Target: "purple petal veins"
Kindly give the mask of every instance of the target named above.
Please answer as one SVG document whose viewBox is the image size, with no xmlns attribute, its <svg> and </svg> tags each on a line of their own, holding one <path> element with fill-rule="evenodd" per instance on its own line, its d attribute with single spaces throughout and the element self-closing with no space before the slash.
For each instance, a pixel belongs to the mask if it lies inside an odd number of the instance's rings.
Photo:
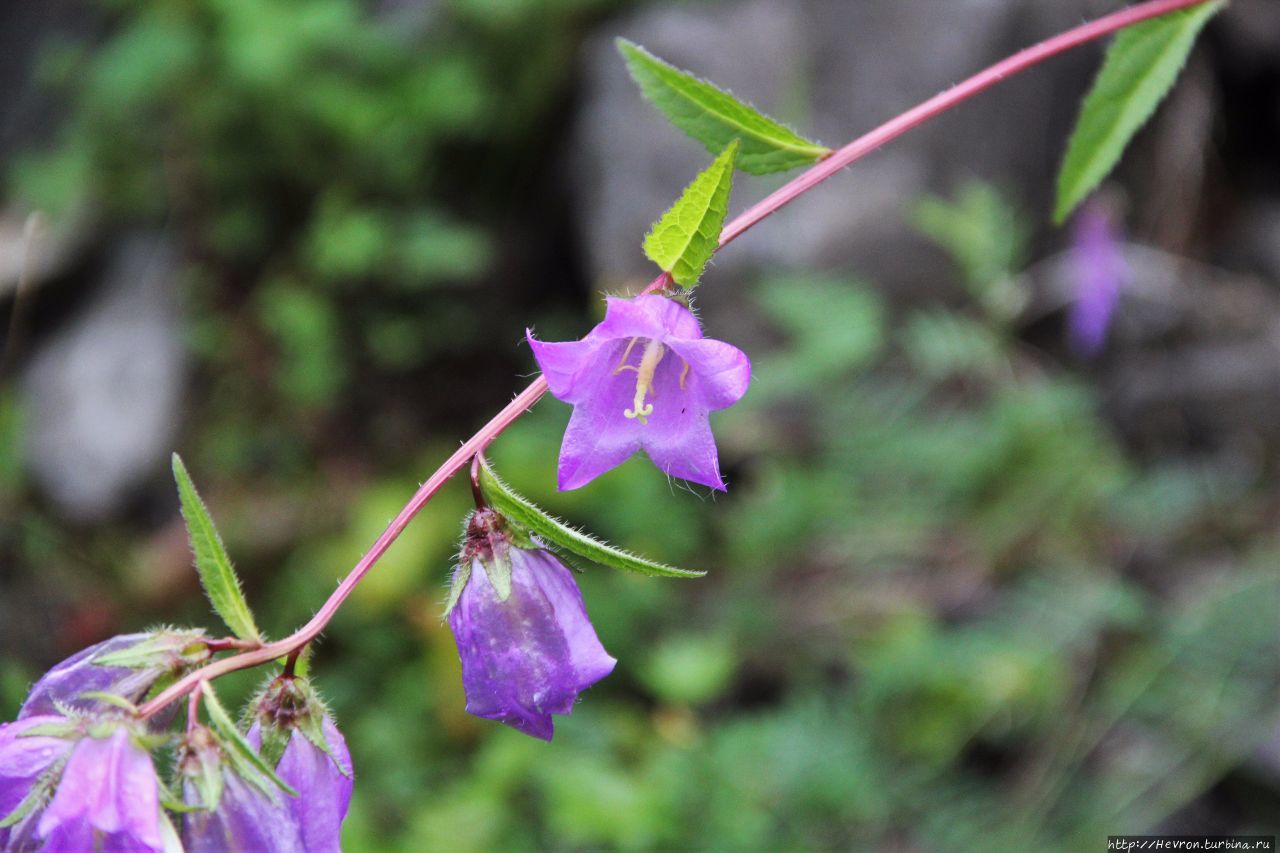
<svg viewBox="0 0 1280 853">
<path fill-rule="evenodd" d="M 135 743 L 130 730 L 121 724 L 104 737 L 85 736 L 75 743 L 52 800 L 40 816 L 36 829 L 37 835 L 45 840 L 45 851 L 100 849 L 160 851 L 164 846 L 158 782 L 151 756 L 147 750 Z"/>
<path fill-rule="evenodd" d="M 231 770 L 226 768 L 223 773 L 223 787 L 221 800 L 217 809 L 212 811 L 197 809 L 186 813 L 183 818 L 183 842 L 187 853 L 220 853 L 231 850 L 271 850 L 277 853 L 305 853 L 300 830 L 285 801 L 287 797 L 281 790 L 275 801 Z M 183 790 L 187 804 L 197 804 L 200 800 L 188 784 Z"/>
<path fill-rule="evenodd" d="M 90 691 L 110 692 L 132 699 L 146 690 L 155 679 L 148 671 L 121 667 L 101 666 L 93 663 L 94 658 L 126 649 L 147 639 L 147 634 L 137 633 L 115 636 L 80 651 L 52 667 L 32 688 L 20 711 L 18 719 L 55 713 L 55 701 L 84 711 L 96 703 L 77 698 L 83 693 Z"/>
<path fill-rule="evenodd" d="M 118 635 L 84 649 L 55 665 L 32 688 L 18 715 L 19 720 L 36 715 L 57 713 L 58 704 L 83 711 L 103 710 L 105 706 L 96 700 L 82 698 L 82 694 L 92 691 L 110 693 L 131 701 L 139 701 L 156 681 L 165 674 L 180 674 L 192 661 L 184 657 L 183 649 L 203 639 L 199 631 L 170 629 L 155 632 Z M 108 655 L 134 649 L 145 644 L 146 652 L 138 666 L 101 665 L 98 661 Z M 160 720 L 162 727 L 172 718 L 161 715 Z"/>
<path fill-rule="evenodd" d="M 511 548 L 511 596 L 500 602 L 481 559 L 472 560 L 470 579 L 449 618 L 461 658 L 468 713 L 502 722 L 534 737 L 550 740 L 555 732 L 551 714 L 570 714 L 578 694 L 610 673 L 617 662 L 603 648 L 587 616 L 582 596 L 570 572 L 548 551 Z"/>
<path fill-rule="evenodd" d="M 293 729 L 286 747 L 276 767 L 277 774 L 298 793 L 297 798 L 282 794 L 287 809 L 300 831 L 302 848 L 309 853 L 339 853 L 341 825 L 347 813 L 353 789 L 353 772 L 350 754 L 344 738 L 330 716 L 324 715 L 322 729 L 328 750 L 324 750 L 314 744 L 298 729 Z M 248 731 L 247 738 L 255 747 L 261 747 L 261 727 L 256 722 Z"/>
<path fill-rule="evenodd" d="M 750 362 L 742 350 L 720 341 L 705 339 L 695 317 L 684 305 L 659 295 L 643 295 L 631 300 L 609 298 L 605 318 L 581 341 L 547 343 L 527 336 L 552 395 L 575 406 L 561 449 L 558 477 L 561 490 L 578 488 L 643 449 L 665 474 L 721 490 L 726 488 L 719 471 L 718 454 L 708 419 L 709 412 L 729 407 L 744 395 L 750 382 Z"/>
</svg>

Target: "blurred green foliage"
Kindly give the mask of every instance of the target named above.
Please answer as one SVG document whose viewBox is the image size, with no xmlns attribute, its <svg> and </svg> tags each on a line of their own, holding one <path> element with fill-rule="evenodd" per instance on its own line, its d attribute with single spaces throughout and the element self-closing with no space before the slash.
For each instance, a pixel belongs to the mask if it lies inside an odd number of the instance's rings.
<svg viewBox="0 0 1280 853">
<path fill-rule="evenodd" d="M 696 496 L 637 458 L 575 493 L 554 492 L 556 450 L 569 410 L 548 398 L 491 448 L 493 465 L 522 495 L 618 544 L 674 564 L 711 569 L 705 581 L 655 580 L 591 570 L 580 576 L 589 611 L 618 666 L 544 744 L 465 714 L 454 642 L 439 615 L 468 489 L 452 483 L 406 531 L 328 630 L 312 667 L 351 744 L 358 777 L 345 850 L 696 849 L 1099 850 L 1105 834 L 1149 830 L 1231 774 L 1243 788 L 1233 831 L 1276 831 L 1277 787 L 1244 759 L 1276 728 L 1280 543 L 1256 524 L 1256 494 L 1227 476 L 1182 464 L 1137 465 L 1115 441 L 1089 386 L 1018 342 L 1028 228 L 1015 207 L 992 188 L 973 183 L 952 199 L 923 199 L 913 221 L 955 259 L 957 296 L 952 309 L 889 307 L 873 285 L 845 275 L 764 274 L 743 286 L 741 327 L 774 345 L 753 347 L 754 386 L 743 404 L 713 417 L 731 492 Z M 65 46 L 48 56 L 46 75 L 65 86 L 73 108 L 58 148 L 18 164 L 10 187 L 51 212 L 90 202 L 106 221 L 176 226 L 192 259 L 184 283 L 192 346 L 202 359 L 185 453 L 211 504 L 264 630 L 279 637 L 307 618 L 460 436 L 453 424 L 475 422 L 509 397 L 513 359 L 486 386 L 470 366 L 494 348 L 490 312 L 476 296 L 510 259 L 502 213 L 512 173 L 539 168 L 538 136 L 568 89 L 571 51 L 590 16 L 618 5 L 608 0 L 453 0 L 370 9 L 352 0 L 111 0 L 112 36 L 94 50 Z M 164 534 L 63 530 L 23 495 L 15 456 L 21 412 L 0 400 L 0 507 L 25 518 L 3 547 L 15 563 L 172 621 L 211 622 L 192 587 L 157 601 L 146 567 Z M 32 668 L 6 660 L 0 668 L 0 704 L 15 708 Z M 501 327 L 513 340 L 524 323 L 584 331 L 588 319 L 551 310 Z M 247 676 L 222 691 L 227 701 L 253 687 Z"/>
<path fill-rule="evenodd" d="M 554 448 L 568 412 L 550 401 L 519 423 L 493 448 L 492 461 L 522 493 L 626 546 L 713 569 L 708 581 L 655 581 L 591 570 L 581 580 L 594 621 L 620 664 L 559 726 L 551 747 L 458 715 L 457 674 L 448 635 L 435 622 L 443 589 L 413 602 L 385 601 L 423 632 L 417 650 L 369 609 L 333 633 L 381 634 L 406 657 L 366 693 L 345 686 L 336 703 L 346 715 L 386 744 L 393 773 L 369 753 L 347 842 L 352 849 L 837 849 L 909 846 L 942 850 L 1084 850 L 1118 827 L 1154 827 L 1239 763 L 1272 730 L 1280 683 L 1280 587 L 1274 542 L 1222 576 L 1186 580 L 1176 601 L 1122 573 L 1123 551 L 1171 534 L 1141 521 L 1171 511 L 1183 521 L 1212 516 L 1211 488 L 1189 476 L 1167 489 L 1168 472 L 1144 473 L 1123 459 L 1084 388 L 1066 377 L 1028 371 L 1008 331 L 968 318 L 1006 365 L 1000 373 L 961 365 L 943 377 L 916 370 L 873 289 L 850 280 L 781 276 L 762 279 L 754 291 L 761 318 L 787 337 L 783 346 L 755 356 L 756 385 L 748 402 L 715 418 L 733 489 L 716 503 L 681 493 L 640 459 L 573 494 L 553 492 Z M 834 346 L 832 329 L 802 306 L 838 306 L 848 335 Z M 402 720 L 418 753 L 384 730 Z M 346 667 L 331 660 L 321 670 L 332 690 Z M 437 579 L 449 556 L 442 540 L 431 559 Z M 1268 830 L 1263 805 L 1242 826 Z"/>
<path fill-rule="evenodd" d="M 89 209 L 103 223 L 164 225 L 182 237 L 191 265 L 189 300 L 198 307 L 194 338 L 213 376 L 215 398 L 257 397 L 264 408 L 251 418 L 287 419 L 286 409 L 324 418 L 356 405 L 368 390 L 351 384 L 366 365 L 389 377 L 413 377 L 443 353 L 467 348 L 486 323 L 470 306 L 488 296 L 476 284 L 494 270 L 494 226 L 521 187 L 509 174 L 540 154 L 529 142 L 559 107 L 570 82 L 568 54 L 587 21 L 623 0 L 549 0 L 365 4 L 356 0 L 102 0 L 112 35 L 94 49 L 66 43 L 46 51 L 41 74 L 72 106 L 55 146 L 19 159 L 7 173 L 9 193 L 55 217 Z M 223 432 L 241 434 L 242 453 L 211 453 L 220 463 L 260 468 L 268 458 L 290 464 L 277 436 L 260 435 L 225 406 L 213 404 L 201 416 L 225 421 Z M 255 392 L 265 377 L 276 391 L 274 402 Z M 324 443 L 315 430 L 306 443 Z"/>
</svg>

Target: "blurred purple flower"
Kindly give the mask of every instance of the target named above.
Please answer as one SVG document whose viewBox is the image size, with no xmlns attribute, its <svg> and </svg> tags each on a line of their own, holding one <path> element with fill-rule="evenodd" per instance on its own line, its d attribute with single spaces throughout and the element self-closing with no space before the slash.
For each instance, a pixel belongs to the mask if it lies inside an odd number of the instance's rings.
<svg viewBox="0 0 1280 853">
<path fill-rule="evenodd" d="M 83 711 L 103 710 L 106 705 L 96 700 L 80 698 L 83 693 L 94 691 L 114 694 L 134 703 L 141 700 L 158 679 L 166 675 L 179 675 L 195 664 L 208 658 L 208 649 L 200 632 L 192 630 L 165 630 L 156 632 L 119 635 L 84 649 L 54 666 L 35 684 L 20 710 L 18 719 L 58 712 L 57 704 Z"/>
<path fill-rule="evenodd" d="M 302 848 L 309 853 L 340 852 L 340 829 L 348 810 L 353 788 L 353 767 L 345 739 L 304 678 L 282 676 L 274 681 L 257 703 L 257 720 L 248 731 L 247 738 L 254 747 L 263 750 L 264 726 L 268 727 L 269 739 L 284 739 L 284 747 L 274 767 L 281 779 L 297 791 L 297 797 L 284 796 L 286 808 L 299 828 Z M 270 762 L 269 750 L 264 755 Z"/>
<path fill-rule="evenodd" d="M 1120 240 L 1109 209 L 1103 202 L 1093 201 L 1084 207 L 1075 222 L 1073 232 L 1072 268 L 1073 272 L 1073 302 L 1069 318 L 1068 338 L 1072 348 L 1082 355 L 1093 356 L 1101 350 L 1121 292 L 1129 275 Z"/>
<path fill-rule="evenodd" d="M 727 343 L 704 338 L 696 318 L 686 307 L 661 295 L 642 295 L 632 299 L 608 298 L 605 319 L 580 341 L 546 343 L 526 334 L 553 396 L 575 406 L 560 452 L 558 479 L 560 490 L 577 489 L 642 449 L 666 475 L 725 490 L 707 413 L 731 406 L 745 394 L 750 380 L 751 366 L 746 354 Z"/>
<path fill-rule="evenodd" d="M 46 775 L 56 771 L 55 765 L 64 759 L 74 745 L 73 741 L 58 737 L 26 733 L 35 727 L 64 723 L 66 718 L 49 715 L 40 715 L 7 724 L 0 724 L 0 822 L 11 816 L 26 799 L 36 785 L 46 781 Z M 0 829 L 0 849 L 8 850 L 11 835 L 15 838 L 27 835 L 22 821 L 16 827 Z"/>
<path fill-rule="evenodd" d="M 171 829 L 160 808 L 159 785 L 151 756 L 136 740 L 129 726 L 114 725 L 104 737 L 92 732 L 74 743 L 51 802 L 40 815 L 35 827 L 35 835 L 44 841 L 44 851 L 162 851 Z"/>
<path fill-rule="evenodd" d="M 534 737 L 550 740 L 555 732 L 551 714 L 570 714 L 578 694 L 610 673 L 617 662 L 603 648 L 589 620 L 580 591 L 569 570 L 547 551 L 510 548 L 511 592 L 505 601 L 500 600 L 480 556 L 470 560 L 470 576 L 448 618 L 459 650 L 468 712 L 477 716 L 502 722 Z"/>
<path fill-rule="evenodd" d="M 184 802 L 193 809 L 184 814 L 182 838 L 187 853 L 222 853 L 229 850 L 244 851 L 271 850 L 277 853 L 306 853 L 302 831 L 290 807 L 288 796 L 280 789 L 267 793 L 275 784 L 261 776 L 251 783 L 224 761 L 222 749 L 209 729 L 199 725 L 188 733 L 180 759 Z M 216 790 L 216 802 L 206 802 L 210 788 Z"/>
</svg>

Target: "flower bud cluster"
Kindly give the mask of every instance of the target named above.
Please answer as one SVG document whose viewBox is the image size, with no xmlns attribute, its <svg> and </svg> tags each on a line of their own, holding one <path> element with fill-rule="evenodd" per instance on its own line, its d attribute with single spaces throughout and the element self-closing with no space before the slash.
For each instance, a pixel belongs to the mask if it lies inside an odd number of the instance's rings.
<svg viewBox="0 0 1280 853">
<path fill-rule="evenodd" d="M 180 851 L 274 850 L 307 853 L 339 851 L 339 831 L 351 798 L 353 773 L 345 741 L 309 682 L 292 674 L 274 679 L 252 704 L 254 721 L 248 732 L 226 731 L 189 719 L 185 735 L 177 742 L 177 796 L 157 771 L 156 753 L 175 743 L 154 720 L 143 721 L 133 707 L 166 679 L 176 677 L 210 657 L 210 645 L 199 632 L 166 630 L 119 636 L 82 651 L 54 667 L 34 685 L 16 722 L 0 725 L 0 851 Z"/>
</svg>

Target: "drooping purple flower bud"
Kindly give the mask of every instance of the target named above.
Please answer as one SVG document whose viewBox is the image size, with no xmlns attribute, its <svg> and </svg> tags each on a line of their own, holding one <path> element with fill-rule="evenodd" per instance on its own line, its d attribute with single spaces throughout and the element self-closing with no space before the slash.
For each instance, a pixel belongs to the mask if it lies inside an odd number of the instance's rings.
<svg viewBox="0 0 1280 853">
<path fill-rule="evenodd" d="M 1085 206 L 1075 221 L 1073 233 L 1072 265 L 1074 285 L 1073 301 L 1068 322 L 1068 339 L 1073 349 L 1085 356 L 1095 355 L 1101 350 L 1117 303 L 1129 276 L 1119 236 L 1110 211 L 1105 203 L 1095 200 Z"/>
<path fill-rule="evenodd" d="M 278 853 L 307 853 L 302 831 L 288 802 L 290 798 L 272 782 L 251 768 L 233 767 L 213 732 L 206 727 L 196 726 L 186 735 L 179 757 L 179 771 L 182 778 L 184 803 L 192 809 L 183 815 L 182 839 L 187 853 L 222 853 L 226 851 L 272 850 Z M 255 774 L 251 780 L 241 772 Z"/>
<path fill-rule="evenodd" d="M 719 470 L 717 450 L 709 423 L 709 412 L 731 406 L 745 394 L 750 380 L 750 361 L 742 351 L 726 343 L 704 338 L 696 317 L 683 305 L 659 295 L 642 295 L 632 299 L 608 298 L 606 318 L 581 341 L 550 343 L 534 340 L 531 331 L 526 334 L 553 396 L 575 407 L 561 447 L 558 472 L 559 489 L 576 489 L 643 449 L 658 468 L 668 475 L 722 490 L 726 489 Z"/>
<path fill-rule="evenodd" d="M 570 714 L 578 694 L 609 674 L 617 662 L 603 648 L 588 618 L 581 594 L 569 570 L 547 550 L 518 548 L 494 535 L 502 518 L 487 508 L 472 515 L 460 564 L 455 571 L 455 590 L 448 618 L 461 658 L 468 713 L 501 722 L 532 736 L 550 741 L 555 730 L 551 714 Z M 506 553 L 493 555 L 492 550 L 496 538 Z"/>
<path fill-rule="evenodd" d="M 28 819 L 44 801 L 57 773 L 57 765 L 64 760 L 73 747 L 73 741 L 60 737 L 44 735 L 35 730 L 63 724 L 66 718 L 50 715 L 40 715 L 6 724 L 0 724 L 0 825 Z M 0 849 L 9 850 L 10 838 L 25 835 L 25 828 L 20 822 L 16 827 L 0 828 Z"/>
<path fill-rule="evenodd" d="M 309 853 L 340 852 L 340 829 L 348 810 L 353 788 L 353 771 L 350 754 L 344 738 L 307 679 L 283 674 L 273 681 L 255 703 L 254 722 L 246 736 L 281 779 L 297 791 L 297 797 L 285 797 L 287 808 L 300 830 L 302 848 Z"/>
<path fill-rule="evenodd" d="M 35 823 L 35 837 L 43 841 L 43 851 L 85 851 L 92 850 L 161 851 L 178 839 L 160 806 L 159 784 L 150 753 L 142 743 L 144 736 L 123 720 L 89 724 L 87 733 L 74 743 L 52 798 Z"/>
<path fill-rule="evenodd" d="M 109 693 L 135 703 L 140 701 L 160 678 L 178 676 L 209 658 L 211 654 L 201 631 L 165 629 L 153 632 L 119 635 L 84 649 L 54 666 L 35 684 L 19 712 L 18 719 L 58 712 L 58 705 L 86 712 L 105 710 L 106 704 L 81 695 L 90 692 Z"/>
</svg>

